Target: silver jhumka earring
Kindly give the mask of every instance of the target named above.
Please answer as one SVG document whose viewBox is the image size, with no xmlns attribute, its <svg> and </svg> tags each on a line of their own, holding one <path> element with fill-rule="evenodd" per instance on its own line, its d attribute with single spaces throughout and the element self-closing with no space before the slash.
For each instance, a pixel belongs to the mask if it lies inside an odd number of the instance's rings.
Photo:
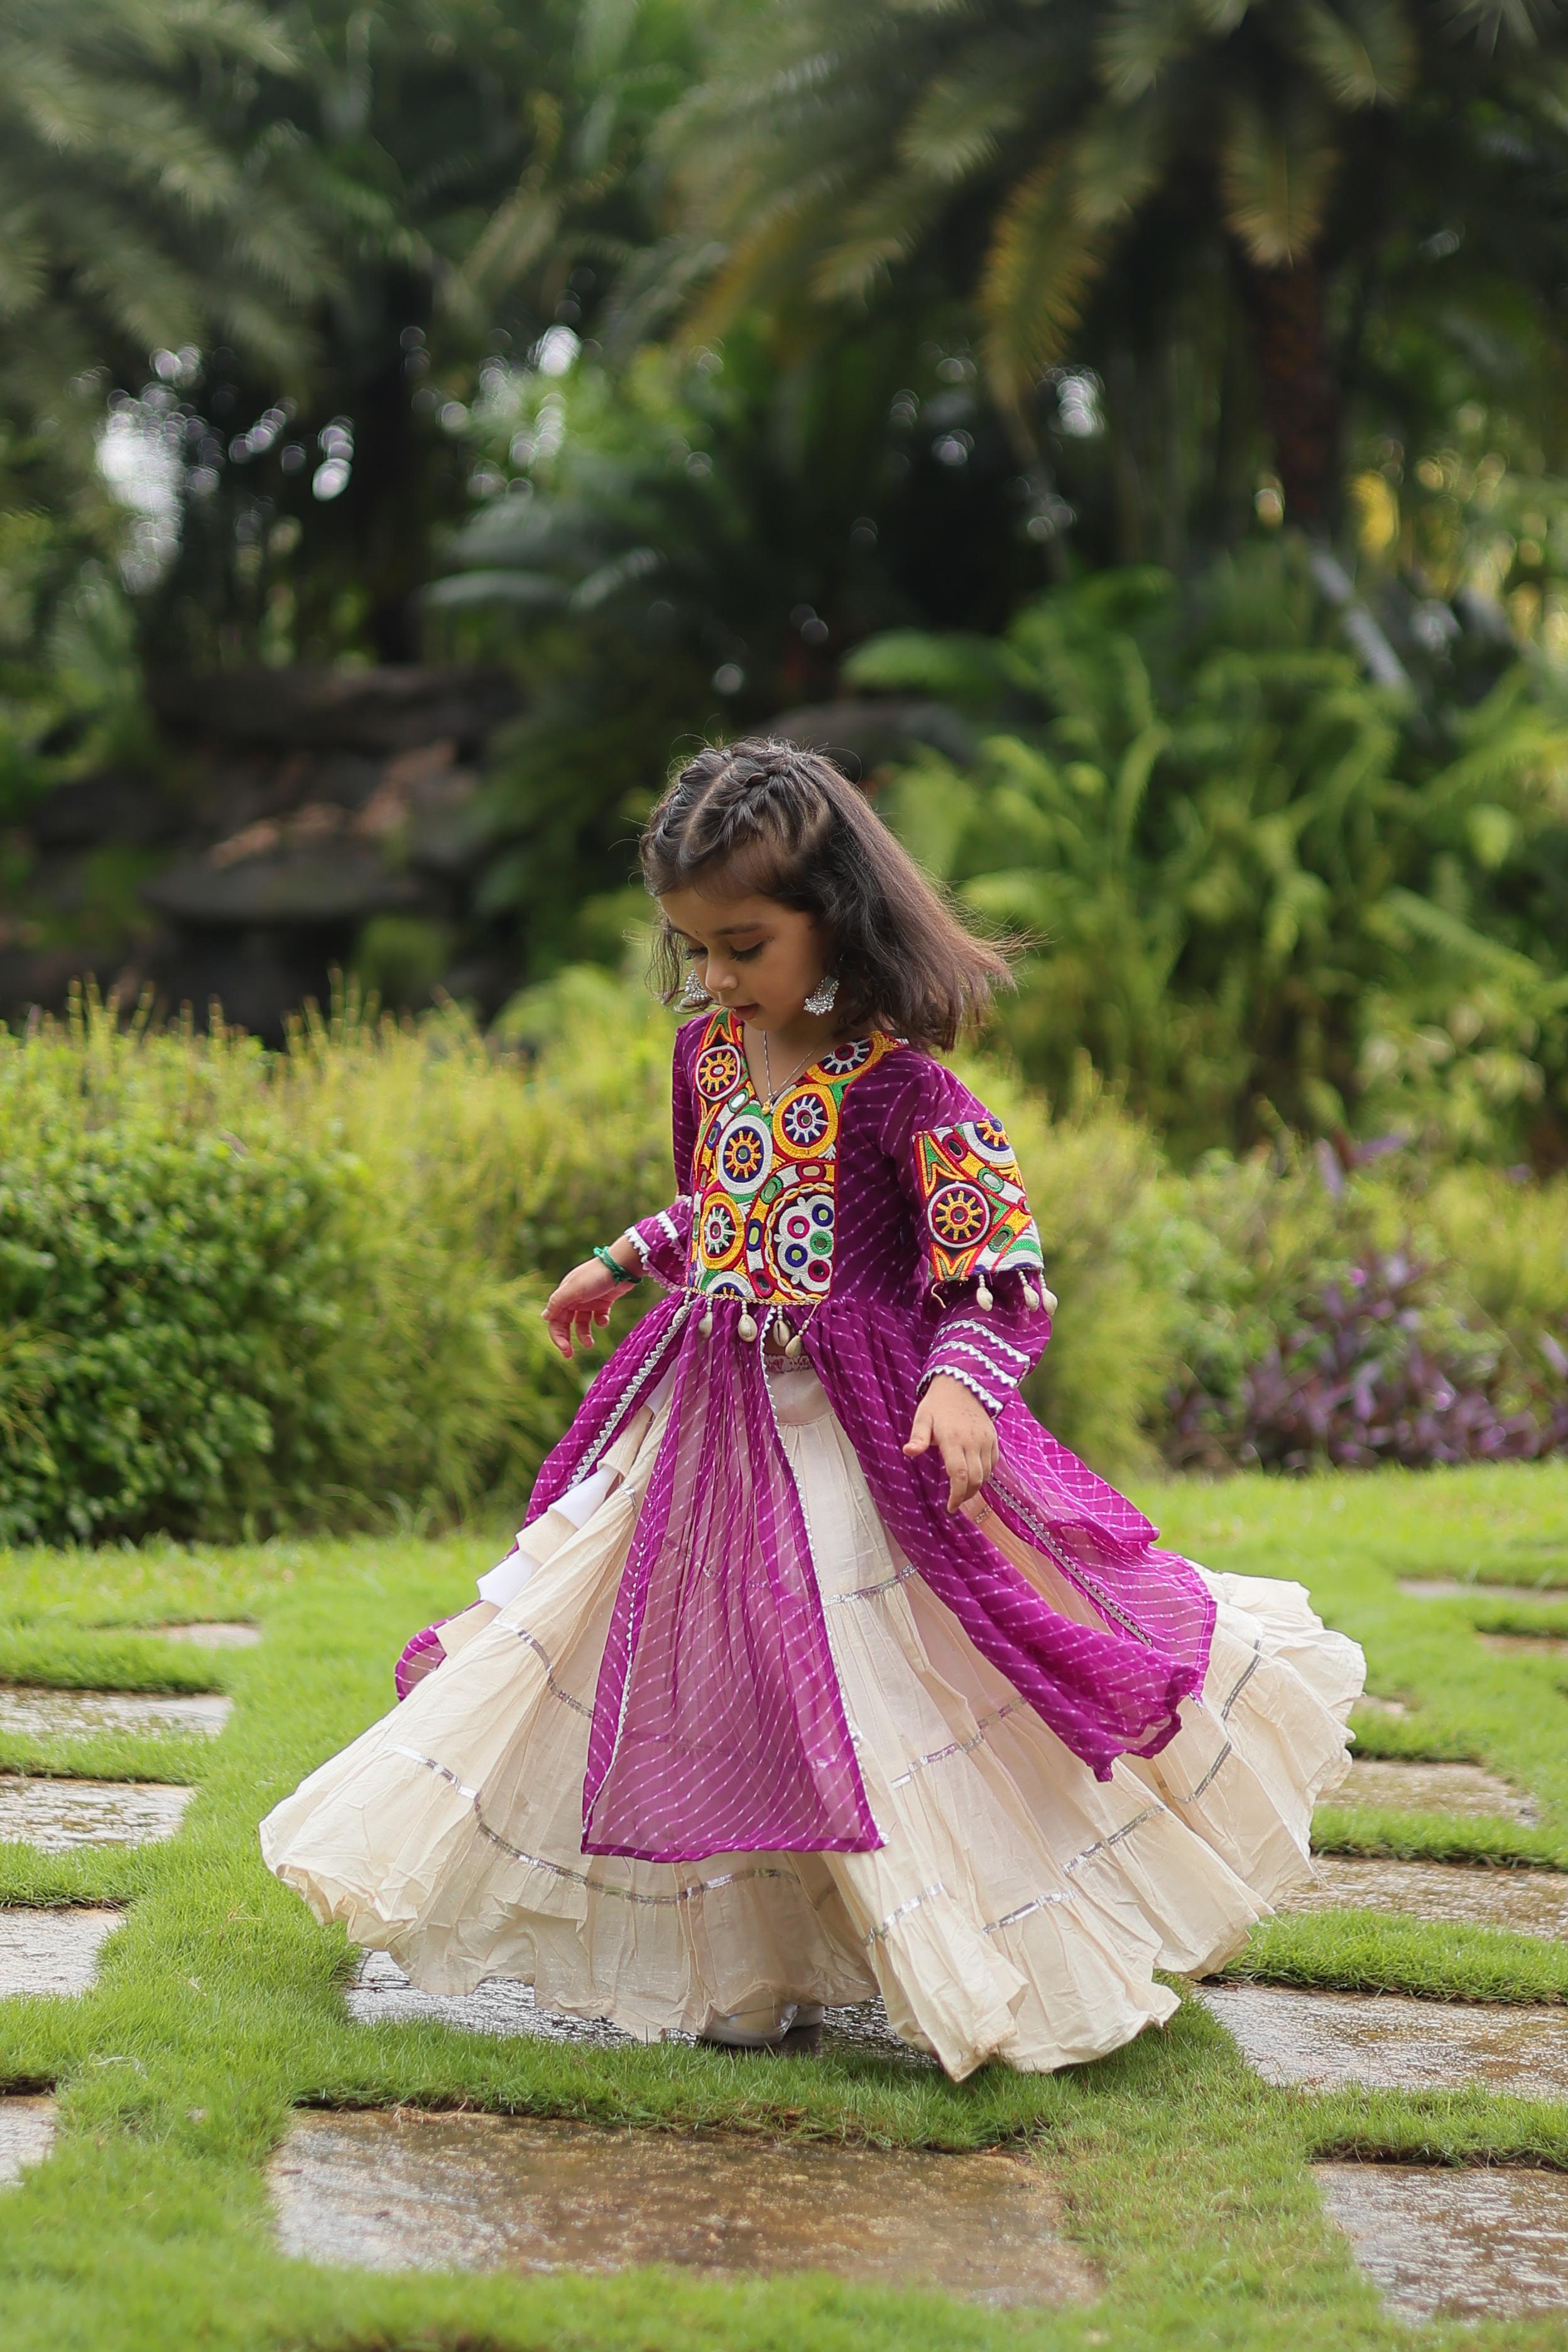
<svg viewBox="0 0 1568 2352">
<path fill-rule="evenodd" d="M 826 1014 L 834 1009 L 838 991 L 838 974 L 827 973 L 804 1002 L 804 1010 L 816 1015 Z"/>
<path fill-rule="evenodd" d="M 698 1010 L 711 1001 L 710 994 L 693 971 L 688 977 L 684 988 L 676 1002 L 679 1009 Z"/>
</svg>

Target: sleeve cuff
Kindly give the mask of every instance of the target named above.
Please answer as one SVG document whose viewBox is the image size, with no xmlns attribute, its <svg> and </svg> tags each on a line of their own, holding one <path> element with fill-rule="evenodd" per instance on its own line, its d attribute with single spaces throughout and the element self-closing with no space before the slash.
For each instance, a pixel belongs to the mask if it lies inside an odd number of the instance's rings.
<svg viewBox="0 0 1568 2352">
<path fill-rule="evenodd" d="M 984 1382 L 979 1373 L 965 1366 L 942 1360 L 929 1363 L 919 1383 L 918 1394 L 923 1397 L 932 1380 L 939 1376 L 950 1378 L 959 1382 L 972 1392 L 994 1419 L 1000 1414 L 1012 1392 L 1010 1386 L 1000 1396 Z"/>
</svg>

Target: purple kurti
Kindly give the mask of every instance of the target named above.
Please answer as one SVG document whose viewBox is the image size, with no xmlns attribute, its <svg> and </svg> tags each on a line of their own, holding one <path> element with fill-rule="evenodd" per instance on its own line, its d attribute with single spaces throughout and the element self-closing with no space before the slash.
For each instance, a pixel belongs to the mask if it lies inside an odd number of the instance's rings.
<svg viewBox="0 0 1568 2352">
<path fill-rule="evenodd" d="M 647 1270 L 670 1288 L 605 1364 L 534 1486 L 530 1523 L 591 1467 L 668 1371 L 674 1374 L 670 1417 L 623 1575 L 597 1688 L 584 1791 L 584 1851 L 675 1862 L 734 1851 L 867 1851 L 880 1842 L 865 1797 L 827 1643 L 804 1516 L 773 1418 L 762 1344 L 770 1323 L 799 1333 L 893 1539 L 977 1646 L 1101 1780 L 1121 1753 L 1153 1754 L 1175 1734 L 1179 1702 L 1202 1687 L 1215 1606 L 1196 1572 L 1156 1544 L 1151 1523 L 1035 1422 L 1016 1389 L 1049 1339 L 1038 1239 L 1005 1131 L 951 1072 L 928 1055 L 882 1034 L 829 1052 L 765 1108 L 755 1098 L 732 1016 L 720 1013 L 684 1027 L 676 1038 L 673 1116 L 678 1200 L 631 1230 Z M 1063 1616 L 966 1515 L 947 1513 L 948 1481 L 938 1453 L 902 1454 L 921 1391 L 940 1371 L 966 1384 L 995 1418 L 1001 1452 L 985 1498 L 1012 1533 L 1067 1578 L 1089 1604 L 1093 1624 Z"/>
</svg>

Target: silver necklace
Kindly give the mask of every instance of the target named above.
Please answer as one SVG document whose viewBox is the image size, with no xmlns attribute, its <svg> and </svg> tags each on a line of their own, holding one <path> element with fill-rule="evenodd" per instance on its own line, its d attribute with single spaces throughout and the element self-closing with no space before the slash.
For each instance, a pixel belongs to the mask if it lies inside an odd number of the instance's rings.
<svg viewBox="0 0 1568 2352">
<path fill-rule="evenodd" d="M 795 1080 L 810 1064 L 814 1057 L 809 1052 L 789 1074 L 777 1089 L 774 1088 L 771 1074 L 771 1061 L 768 1044 L 768 1034 L 765 1030 L 761 1033 L 764 1065 L 764 1084 L 766 1091 L 765 1108 L 771 1111 L 778 1095 Z"/>
</svg>

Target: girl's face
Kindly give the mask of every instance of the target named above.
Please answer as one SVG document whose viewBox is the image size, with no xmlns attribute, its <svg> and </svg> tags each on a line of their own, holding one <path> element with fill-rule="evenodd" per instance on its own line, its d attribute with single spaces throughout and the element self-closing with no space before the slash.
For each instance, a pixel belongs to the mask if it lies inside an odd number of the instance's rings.
<svg viewBox="0 0 1568 2352">
<path fill-rule="evenodd" d="M 817 918 L 757 894 L 710 895 L 689 887 L 671 891 L 660 899 L 661 908 L 700 982 L 717 1002 L 753 1026 L 770 1032 L 828 1018 L 804 1013 L 804 1000 L 819 985 L 828 966 L 828 944 Z"/>
</svg>

